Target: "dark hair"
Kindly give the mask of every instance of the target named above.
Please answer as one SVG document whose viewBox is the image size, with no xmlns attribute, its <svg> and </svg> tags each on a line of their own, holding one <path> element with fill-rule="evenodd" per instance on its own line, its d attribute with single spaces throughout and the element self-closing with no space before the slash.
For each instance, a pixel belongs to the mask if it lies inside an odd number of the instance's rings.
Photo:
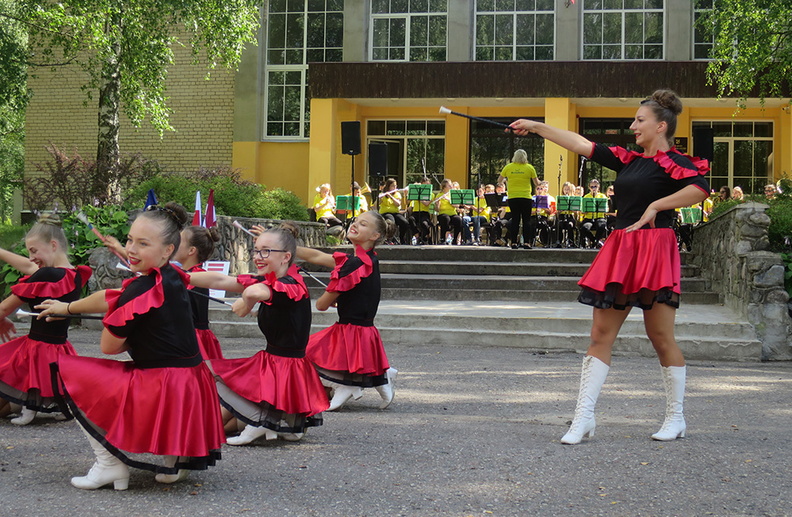
<svg viewBox="0 0 792 517">
<path fill-rule="evenodd" d="M 666 122 L 667 126 L 666 137 L 669 143 L 673 146 L 673 138 L 675 134 L 677 125 L 677 117 L 682 111 L 683 107 L 681 101 L 673 90 L 663 89 L 658 89 L 651 96 L 641 102 L 641 105 L 651 108 L 656 118 L 660 122 Z"/>
<path fill-rule="evenodd" d="M 39 217 L 37 221 L 26 234 L 25 239 L 32 238 L 36 238 L 48 243 L 54 240 L 58 243 L 64 253 L 68 253 L 69 248 L 68 243 L 61 225 L 60 219 L 54 214 L 44 214 Z"/>
<path fill-rule="evenodd" d="M 144 211 L 138 214 L 138 217 L 142 217 L 156 221 L 162 225 L 162 234 L 163 242 L 166 246 L 170 244 L 174 245 L 174 250 L 178 249 L 181 241 L 180 234 L 189 217 L 184 207 L 174 202 L 169 202 L 165 206 L 155 205 L 151 205 Z"/>
<path fill-rule="evenodd" d="M 374 243 L 375 246 L 382 244 L 384 242 L 393 238 L 396 231 L 396 226 L 393 220 L 384 218 L 378 211 L 369 211 L 364 213 L 371 214 L 375 221 L 376 229 L 380 236 Z"/>
<path fill-rule="evenodd" d="M 204 262 L 210 258 L 214 252 L 216 242 L 219 242 L 220 238 L 219 232 L 216 227 L 208 228 L 197 226 L 188 226 L 185 230 L 188 236 L 188 245 L 196 248 L 198 262 Z"/>
<path fill-rule="evenodd" d="M 296 257 L 297 239 L 299 237 L 300 231 L 299 227 L 295 224 L 291 222 L 286 221 L 275 227 L 269 229 L 264 233 L 275 234 L 278 238 L 281 248 L 290 253 L 291 255 L 289 262 L 290 266 Z"/>
</svg>

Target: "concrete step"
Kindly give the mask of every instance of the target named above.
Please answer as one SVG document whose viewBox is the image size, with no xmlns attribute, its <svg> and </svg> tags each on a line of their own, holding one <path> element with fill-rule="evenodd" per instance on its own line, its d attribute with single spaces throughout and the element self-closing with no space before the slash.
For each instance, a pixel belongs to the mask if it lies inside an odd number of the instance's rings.
<svg viewBox="0 0 792 517">
<path fill-rule="evenodd" d="M 517 346 L 539 351 L 583 351 L 587 347 L 591 321 L 591 308 L 576 303 L 494 302 L 481 303 L 438 301 L 395 300 L 382 302 L 375 322 L 385 343 L 455 345 L 474 343 L 495 346 Z M 719 305 L 689 306 L 681 307 L 677 315 L 676 338 L 688 359 L 756 361 L 761 358 L 761 345 L 750 325 L 742 322 L 725 307 Z M 633 310 L 627 319 L 614 346 L 614 353 L 653 356 L 654 352 L 645 334 L 641 311 Z M 239 319 L 227 310 L 213 308 L 211 313 L 212 327 L 221 340 L 239 337 L 261 336 L 254 317 Z M 337 316 L 334 310 L 324 312 L 314 311 L 312 333 L 335 323 Z"/>
</svg>

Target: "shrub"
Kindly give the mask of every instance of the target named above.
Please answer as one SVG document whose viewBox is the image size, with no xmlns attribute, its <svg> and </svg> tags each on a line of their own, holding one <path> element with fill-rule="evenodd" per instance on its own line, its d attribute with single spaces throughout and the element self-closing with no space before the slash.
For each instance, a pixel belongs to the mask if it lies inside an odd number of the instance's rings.
<svg viewBox="0 0 792 517">
<path fill-rule="evenodd" d="M 64 231 L 71 248 L 71 260 L 74 265 L 87 264 L 91 250 L 103 245 L 96 235 L 82 222 L 77 217 L 77 213 L 73 212 L 63 217 L 62 223 Z M 118 206 L 95 207 L 88 205 L 82 208 L 83 212 L 98 231 L 106 236 L 111 235 L 124 243 L 130 227 L 128 214 Z"/>
<path fill-rule="evenodd" d="M 6 263 L 2 263 L 0 266 L 0 291 L 2 291 L 2 299 L 4 299 L 11 294 L 11 286 L 17 283 L 17 282 L 23 275 L 16 269 Z M 27 256 L 27 250 L 24 243 L 24 233 L 14 244 L 7 246 L 4 245 L 3 248 L 15 253 L 22 255 Z"/>
<path fill-rule="evenodd" d="M 124 207 L 128 209 L 142 208 L 149 189 L 153 189 L 161 203 L 173 201 L 181 204 L 190 211 L 194 206 L 196 190 L 200 190 L 202 202 L 205 208 L 210 189 L 214 189 L 215 193 L 214 201 L 216 214 L 237 217 L 246 217 L 280 219 L 307 220 L 307 211 L 297 196 L 290 192 L 280 189 L 267 190 L 261 185 L 243 179 L 237 170 L 223 167 L 212 169 L 203 169 L 190 173 L 165 173 L 140 183 L 126 192 Z"/>
<path fill-rule="evenodd" d="M 122 157 L 118 168 L 105 172 L 99 172 L 95 160 L 82 158 L 77 152 L 71 157 L 51 144 L 47 149 L 52 159 L 43 164 L 34 164 L 38 172 L 24 179 L 24 199 L 28 208 L 35 211 L 41 211 L 58 206 L 67 210 L 87 205 L 102 206 L 117 203 L 117 194 L 161 172 L 161 169 L 156 161 L 146 159 L 139 154 L 129 155 Z"/>
</svg>

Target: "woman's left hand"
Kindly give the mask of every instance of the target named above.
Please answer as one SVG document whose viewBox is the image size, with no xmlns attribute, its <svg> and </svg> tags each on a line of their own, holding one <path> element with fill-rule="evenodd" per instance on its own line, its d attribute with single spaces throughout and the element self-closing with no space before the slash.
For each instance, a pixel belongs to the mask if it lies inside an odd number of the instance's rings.
<svg viewBox="0 0 792 517">
<path fill-rule="evenodd" d="M 42 311 L 38 314 L 37 319 L 46 318 L 46 321 L 58 321 L 64 318 L 54 318 L 49 315 L 56 314 L 68 314 L 68 303 L 63 302 L 56 300 L 48 299 L 50 300 L 45 300 L 40 304 L 33 307 Z"/>
<path fill-rule="evenodd" d="M 12 336 L 16 331 L 14 324 L 7 318 L 3 318 L 0 321 L 0 342 L 4 343 L 10 340 Z"/>
<path fill-rule="evenodd" d="M 629 233 L 633 231 L 638 230 L 642 228 L 648 224 L 650 228 L 655 228 L 655 220 L 657 215 L 659 211 L 650 204 L 647 208 L 644 213 L 638 221 L 625 229 L 625 233 Z"/>
</svg>

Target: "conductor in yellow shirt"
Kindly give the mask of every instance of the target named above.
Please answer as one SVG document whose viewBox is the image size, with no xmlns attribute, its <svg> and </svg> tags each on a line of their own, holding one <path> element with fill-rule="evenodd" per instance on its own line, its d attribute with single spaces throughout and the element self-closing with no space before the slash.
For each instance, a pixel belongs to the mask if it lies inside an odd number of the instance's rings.
<svg viewBox="0 0 792 517">
<path fill-rule="evenodd" d="M 509 206 L 512 217 L 509 229 L 509 239 L 514 250 L 519 247 L 517 236 L 521 221 L 522 223 L 523 248 L 530 249 L 534 238 L 535 229 L 530 222 L 531 218 L 533 188 L 540 184 L 534 167 L 528 163 L 527 154 L 523 149 L 517 149 L 514 154 L 511 162 L 503 168 L 498 178 L 498 184 L 507 181 L 509 198 L 508 199 Z"/>
</svg>

